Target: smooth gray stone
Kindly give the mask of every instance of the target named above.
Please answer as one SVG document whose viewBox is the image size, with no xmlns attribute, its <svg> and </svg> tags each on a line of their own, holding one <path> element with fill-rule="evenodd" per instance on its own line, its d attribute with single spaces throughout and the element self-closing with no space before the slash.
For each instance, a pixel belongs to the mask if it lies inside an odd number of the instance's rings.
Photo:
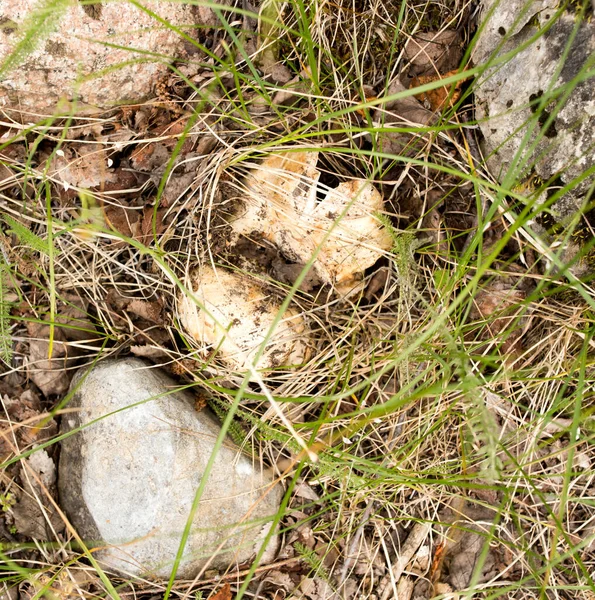
<svg viewBox="0 0 595 600">
<path fill-rule="evenodd" d="M 78 533 L 92 547 L 105 546 L 93 554 L 102 565 L 128 575 L 169 577 L 194 497 L 221 427 L 207 410 L 195 411 L 191 393 L 176 391 L 176 383 L 165 374 L 135 358 L 101 362 L 86 374 L 83 370 L 75 376 L 71 389 L 77 388 L 68 407 L 81 409 L 62 416 L 62 433 L 86 426 L 62 442 L 58 482 L 61 504 Z M 221 568 L 251 560 L 261 546 L 280 503 L 282 487 L 274 484 L 272 474 L 249 458 L 228 438 L 218 453 L 199 505 L 177 577 L 192 578 L 208 563 L 208 568 Z M 272 561 L 279 542 L 274 534 L 261 562 Z"/>
</svg>

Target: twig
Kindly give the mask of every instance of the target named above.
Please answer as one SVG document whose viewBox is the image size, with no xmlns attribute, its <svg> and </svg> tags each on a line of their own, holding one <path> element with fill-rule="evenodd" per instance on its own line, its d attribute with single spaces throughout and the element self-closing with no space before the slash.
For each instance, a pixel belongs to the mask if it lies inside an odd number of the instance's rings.
<svg viewBox="0 0 595 600">
<path fill-rule="evenodd" d="M 388 574 L 384 576 L 378 589 L 383 590 L 379 600 L 387 600 L 392 592 L 398 594 L 397 586 L 395 585 L 400 579 L 403 572 L 430 531 L 431 525 L 428 523 L 416 523 L 404 544 L 401 551 L 396 560 L 393 564 Z"/>
</svg>

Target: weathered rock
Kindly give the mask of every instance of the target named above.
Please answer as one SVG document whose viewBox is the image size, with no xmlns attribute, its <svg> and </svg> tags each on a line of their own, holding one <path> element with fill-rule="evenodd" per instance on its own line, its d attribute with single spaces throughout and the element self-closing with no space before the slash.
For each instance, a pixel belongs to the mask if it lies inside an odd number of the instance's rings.
<svg viewBox="0 0 595 600">
<path fill-rule="evenodd" d="M 62 432 L 83 428 L 62 442 L 58 482 L 61 504 L 80 536 L 85 540 L 102 546 L 94 555 L 105 566 L 130 575 L 169 577 L 195 495 L 221 427 L 207 410 L 196 412 L 189 392 L 173 392 L 176 384 L 162 372 L 149 368 L 140 358 L 102 362 L 87 373 L 80 372 L 73 381 L 74 395 L 70 406 L 80 409 L 63 417 Z M 274 486 L 271 474 L 242 453 L 228 438 L 217 455 L 199 504 L 177 577 L 193 578 L 208 561 L 209 568 L 223 568 L 230 564 L 247 562 L 254 557 L 270 528 L 270 519 L 277 511 L 282 491 L 279 485 Z M 277 547 L 277 539 L 274 535 L 264 554 L 263 562 L 272 560 Z"/>
<path fill-rule="evenodd" d="M 515 177 L 529 176 L 531 171 L 545 181 L 558 175 L 562 184 L 571 182 L 595 164 L 595 79 L 586 79 L 574 87 L 566 99 L 564 92 L 591 59 L 595 51 L 595 23 L 585 20 L 580 24 L 562 67 L 560 63 L 576 24 L 576 14 L 561 14 L 548 30 L 544 27 L 554 16 L 553 0 L 537 0 L 524 12 L 524 1 L 500 2 L 493 8 L 493 0 L 485 0 L 483 5 L 488 21 L 474 54 L 476 64 L 486 61 L 492 52 L 504 54 L 528 42 L 541 28 L 545 31 L 532 43 L 501 65 L 489 69 L 479 78 L 475 89 L 477 104 L 476 114 L 485 140 L 485 154 L 492 172 L 501 179 L 511 167 L 515 170 Z M 574 211 L 593 179 L 588 178 L 573 189 L 556 207 L 563 218 Z M 560 90 L 557 100 L 563 103 L 558 113 L 556 97 L 548 101 L 542 111 L 538 106 L 540 98 L 552 90 Z M 545 129 L 547 120 L 553 115 L 552 123 Z"/>
<path fill-rule="evenodd" d="M 484 64 L 499 45 L 509 40 L 521 32 L 525 26 L 537 18 L 541 27 L 552 17 L 560 0 L 506 0 L 484 0 L 480 1 L 481 9 L 482 31 L 473 51 L 473 59 L 476 64 Z"/>
<path fill-rule="evenodd" d="M 14 109 L 30 113 L 23 116 L 28 120 L 54 112 L 60 100 L 71 101 L 77 96 L 80 110 L 86 106 L 108 107 L 121 103 L 141 100 L 151 93 L 153 87 L 167 71 L 167 59 L 177 57 L 183 49 L 184 40 L 180 35 L 129 2 L 80 2 L 65 0 L 54 3 L 51 10 L 41 11 L 45 3 L 35 0 L 3 0 L 0 4 L 0 65 L 7 61 L 8 72 L 2 74 L 0 82 L 0 109 Z M 142 5 L 174 26 L 182 28 L 196 23 L 198 11 L 182 3 L 150 0 Z M 33 52 L 27 53 L 19 46 L 32 25 L 40 23 L 46 20 L 40 31 L 35 31 Z M 44 38 L 41 32 L 50 31 Z"/>
</svg>

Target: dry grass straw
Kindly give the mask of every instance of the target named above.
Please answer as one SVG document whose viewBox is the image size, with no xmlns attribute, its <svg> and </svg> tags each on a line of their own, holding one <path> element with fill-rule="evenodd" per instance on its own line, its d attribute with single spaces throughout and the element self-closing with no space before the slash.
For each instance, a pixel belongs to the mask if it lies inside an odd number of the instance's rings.
<svg viewBox="0 0 595 600">
<path fill-rule="evenodd" d="M 476 273 L 472 260 L 457 271 L 458 256 L 442 250 L 449 233 L 441 223 L 437 234 L 420 217 L 411 228 L 429 231 L 431 242 L 413 259 L 413 247 L 385 257 L 386 282 L 369 303 L 299 293 L 294 300 L 313 329 L 313 359 L 296 370 L 276 372 L 265 381 L 289 421 L 317 452 L 321 461 L 302 470 L 300 479 L 316 487 L 321 500 L 305 520 L 298 499 L 288 511 L 299 523 L 285 532 L 312 530 L 322 562 L 315 575 L 329 581 L 340 598 L 347 580 L 354 581 L 356 597 L 373 597 L 382 581 L 391 595 L 400 581 L 388 576 L 414 523 L 422 524 L 428 537 L 419 544 L 432 552 L 449 537 L 444 510 L 462 497 L 479 506 L 492 506 L 498 516 L 486 537 L 510 556 L 507 569 L 476 585 L 474 593 L 487 596 L 531 597 L 587 597 L 595 554 L 582 552 L 594 535 L 593 476 L 593 429 L 583 429 L 573 416 L 577 401 L 588 414 L 593 406 L 591 342 L 585 347 L 593 317 L 579 300 L 574 305 L 544 296 L 521 302 L 507 325 L 487 340 L 479 334 L 482 318 L 475 323 L 475 334 L 464 313 L 472 301 L 450 310 L 457 295 Z M 101 209 L 118 204 L 118 193 L 80 190 L 88 205 L 53 203 L 54 281 L 59 297 L 73 290 L 86 296 L 101 327 L 102 357 L 120 354 L 139 333 L 131 319 L 124 325 L 107 298 L 112 289 L 125 298 L 163 301 L 169 342 L 148 342 L 163 351 L 162 365 L 176 363 L 226 404 L 231 396 L 224 389 L 239 379 L 216 358 L 200 373 L 187 361 L 194 348 L 180 333 L 175 317 L 177 285 L 197 262 L 225 264 L 228 258 L 213 245 L 226 232 L 220 213 L 233 210 L 233 193 L 241 196 L 245 172 L 257 159 L 256 149 L 271 153 L 291 147 L 327 148 L 325 167 L 342 177 L 357 176 L 379 181 L 390 162 L 352 149 L 369 135 L 346 110 L 366 101 L 364 86 L 386 86 L 395 76 L 403 40 L 441 15 L 440 27 L 456 28 L 469 5 L 394 4 L 375 1 L 350 5 L 327 2 L 302 4 L 285 19 L 286 27 L 304 33 L 301 39 L 284 35 L 289 60 L 318 75 L 311 90 L 300 92 L 300 108 L 286 112 L 254 102 L 256 85 L 246 78 L 234 87 L 227 78 L 228 98 L 217 92 L 216 102 L 205 103 L 226 73 L 204 71 L 195 93 L 179 104 L 182 111 L 199 113 L 189 136 L 215 138 L 216 149 L 187 159 L 197 168 L 195 180 L 164 212 L 168 225 L 144 248 L 101 226 Z M 428 159 L 463 175 L 489 176 L 473 158 L 465 135 L 439 130 L 397 174 L 398 187 L 384 185 L 395 202 L 386 212 L 397 224 L 401 188 L 422 207 L 419 216 L 430 212 L 435 202 L 432 193 L 473 195 L 472 184 L 462 177 L 456 185 L 427 166 Z M 84 582 L 88 577 L 99 589 L 104 585 L 69 547 L 67 538 L 57 536 L 53 544 L 34 543 L 33 552 L 6 549 L 7 576 L 27 580 L 32 590 L 70 589 L 73 597 L 90 597 Z M 62 186 L 59 174 L 48 175 L 43 163 L 24 166 L 22 157 L 3 158 L 14 170 L 0 182 L 0 210 L 24 222 L 39 238 L 47 238 L 44 185 Z M 299 454 L 278 414 L 256 388 L 241 403 L 240 419 L 250 432 L 253 451 L 278 468 L 278 476 L 290 482 Z M 14 248 L 13 273 L 25 281 L 23 298 L 35 320 L 44 321 L 48 307 L 49 257 L 37 254 L 34 266 L 28 263 L 26 248 Z M 27 129 L 27 136 L 68 146 L 88 127 L 105 128 L 120 116 L 112 112 L 103 118 L 74 118 L 65 130 L 63 121 Z M 524 350 L 510 360 L 503 360 L 498 351 L 521 315 L 530 322 Z M 27 324 L 19 320 L 11 329 L 16 348 L 8 375 L 35 367 L 26 363 Z M 164 582 L 137 582 L 117 586 L 120 598 L 148 597 L 166 590 Z M 158 138 L 135 136 L 124 142 L 104 140 L 102 151 L 177 138 L 166 133 Z M 512 287 L 528 276 L 494 264 L 492 275 L 512 278 Z M 191 598 L 198 588 L 179 581 L 172 590 L 176 597 Z M 443 269 L 458 279 L 457 286 L 440 286 L 435 274 Z M 97 357 L 96 347 L 88 345 L 78 365 L 89 365 Z M 313 15 L 308 38 L 299 11 Z M 282 298 L 288 290 L 269 280 L 271 292 Z M 3 477 L 1 494 L 5 499 L 15 484 Z M 231 573 L 226 580 L 240 584 L 247 573 Z M 151 183 L 121 193 L 146 194 Z M 302 556 L 279 560 L 277 571 Z M 244 113 L 239 94 L 253 101 Z M 521 229 L 517 239 L 521 248 L 528 244 Z M 266 91 L 273 96 L 279 87 L 267 82 Z M 12 135 L 23 127 L 11 122 Z M 420 577 L 431 578 L 430 565 Z M 581 427 L 573 441 L 567 436 Z M 204 580 L 205 591 L 214 580 Z"/>
</svg>

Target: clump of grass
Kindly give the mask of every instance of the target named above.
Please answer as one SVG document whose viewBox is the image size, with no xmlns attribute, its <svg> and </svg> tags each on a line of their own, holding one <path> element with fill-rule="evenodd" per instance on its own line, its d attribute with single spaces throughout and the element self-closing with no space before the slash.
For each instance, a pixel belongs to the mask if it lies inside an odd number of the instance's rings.
<svg viewBox="0 0 595 600">
<path fill-rule="evenodd" d="M 301 308 L 314 331 L 313 358 L 299 370 L 279 370 L 265 380 L 266 389 L 252 387 L 214 358 L 182 367 L 181 372 L 214 391 L 211 406 L 232 438 L 267 459 L 290 490 L 305 480 L 321 499 L 308 505 L 293 494 L 276 518 L 284 526 L 294 510 L 306 511 L 319 542 L 333 540 L 337 558 L 322 565 L 320 555 L 298 542 L 294 548 L 309 570 L 335 585 L 352 577 L 362 598 L 377 593 L 378 571 L 391 569 L 412 522 L 427 521 L 438 539 L 443 509 L 461 498 L 496 509 L 499 539 L 512 557 L 506 571 L 464 593 L 514 597 L 593 591 L 592 557 L 582 555 L 595 519 L 591 498 L 594 428 L 592 343 L 594 294 L 589 280 L 563 279 L 543 261 L 561 266 L 558 254 L 534 234 L 531 223 L 549 212 L 518 175 L 500 186 L 472 156 L 456 119 L 438 121 L 427 143 L 408 156 L 382 155 L 372 148 L 375 123 L 358 118 L 377 102 L 366 98 L 364 85 L 382 90 L 397 73 L 400 52 L 406 39 L 421 28 L 460 26 L 469 6 L 416 5 L 410 2 L 394 6 L 373 1 L 339 6 L 294 0 L 275 16 L 276 49 L 299 80 L 294 105 L 275 105 L 272 100 L 281 87 L 258 72 L 258 56 L 241 45 L 244 10 L 238 6 L 216 9 L 220 24 L 201 76 L 190 81 L 179 64 L 173 68 L 171 81 L 185 90 L 175 101 L 184 114 L 193 115 L 179 134 L 164 134 L 174 149 L 161 175 L 134 192 L 150 205 L 143 241 L 112 227 L 106 215 L 124 199 L 102 189 L 83 190 L 65 207 L 45 165 L 37 162 L 39 143 L 76 144 L 86 126 L 112 128 L 114 115 L 48 122 L 19 131 L 9 143 L 30 143 L 25 167 L 14 171 L 13 186 L 0 190 L 3 221 L 18 241 L 20 257 L 40 256 L 34 275 L 0 262 L 41 315 L 63 290 L 80 289 L 90 302 L 105 339 L 105 355 L 127 351 L 138 333 L 115 312 L 108 296 L 115 291 L 124 298 L 160 298 L 168 316 L 156 345 L 163 351 L 162 364 L 184 364 L 194 350 L 175 325 L 176 295 L 192 262 L 225 260 L 211 241 L 225 228 L 219 215 L 235 203 L 255 155 L 290 147 L 317 148 L 325 155 L 325 168 L 337 177 L 364 176 L 389 189 L 386 214 L 378 216 L 393 236 L 394 249 L 382 259 L 387 279 L 377 295 L 341 301 L 271 283 L 277 293 Z M 7 576 L 33 581 L 43 574 L 87 564 L 68 546 L 58 558 L 49 544 L 38 544 L 42 557 L 29 569 L 27 544 L 16 543 Z M 478 226 L 467 232 L 446 231 L 445 219 L 437 226 L 445 235 L 437 243 L 421 247 L 419 234 L 404 222 L 420 223 L 437 204 L 456 214 L 456 194 L 465 198 Z M 530 291 L 509 314 L 485 314 L 477 323 L 472 317 L 478 290 L 501 279 Z M 196 173 L 191 185 L 170 202 L 161 203 L 168 179 L 180 168 L 176 161 L 186 140 L 216 139 L 207 156 L 184 156 Z M 14 321 L 0 275 L 0 352 L 5 363 L 27 359 L 19 347 L 13 357 L 12 334 L 26 338 L 22 321 Z M 106 136 L 105 147 L 127 160 L 131 151 L 155 140 L 153 134 L 133 131 L 126 143 Z M 186 593 L 183 582 L 127 582 L 137 595 Z M 269 392 L 319 462 L 311 463 L 270 405 Z M 502 355 L 503 342 L 520 327 L 517 313 L 530 320 L 517 355 Z M 124 586 L 111 588 L 101 576 L 94 579 L 95 593 L 124 596 Z M 261 572 L 256 562 L 240 579 L 238 599 Z M 485 233 L 495 223 L 505 223 L 501 236 L 489 246 Z M 24 201 L 14 184 L 28 190 L 24 220 L 16 220 Z M 49 24 L 41 18 L 29 32 L 33 41 Z M 403 217 L 401 208 L 415 199 L 422 208 Z M 529 251 L 538 256 L 532 266 L 521 267 Z M 82 364 L 97 357 L 90 349 Z M 50 590 L 51 578 L 37 593 Z"/>
</svg>

